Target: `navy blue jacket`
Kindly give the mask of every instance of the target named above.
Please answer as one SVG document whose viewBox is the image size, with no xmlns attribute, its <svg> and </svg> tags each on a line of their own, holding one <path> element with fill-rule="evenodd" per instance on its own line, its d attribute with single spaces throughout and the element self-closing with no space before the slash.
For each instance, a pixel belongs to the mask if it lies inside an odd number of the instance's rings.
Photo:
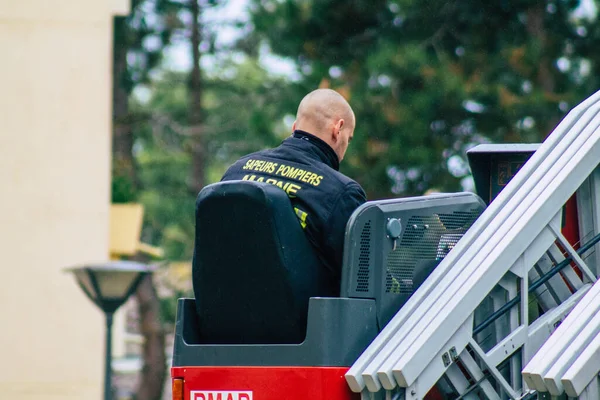
<svg viewBox="0 0 600 400">
<path fill-rule="evenodd" d="M 333 293 L 339 293 L 345 229 L 348 220 L 353 211 L 366 201 L 366 194 L 358 183 L 339 172 L 339 160 L 332 148 L 319 138 L 306 132 L 296 130 L 291 137 L 284 140 L 281 145 L 273 149 L 264 150 L 245 156 L 232 165 L 223 176 L 222 181 L 235 180 L 249 180 L 266 182 L 278 186 L 287 192 L 300 223 L 328 273 Z"/>
</svg>

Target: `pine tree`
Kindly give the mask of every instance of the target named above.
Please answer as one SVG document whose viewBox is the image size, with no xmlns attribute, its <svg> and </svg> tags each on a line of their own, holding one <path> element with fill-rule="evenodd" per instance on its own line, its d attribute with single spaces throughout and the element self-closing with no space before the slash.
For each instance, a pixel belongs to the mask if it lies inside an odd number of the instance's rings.
<svg viewBox="0 0 600 400">
<path fill-rule="evenodd" d="M 441 0 L 425 1 L 407 0 L 383 1 L 356 0 L 348 1 L 252 0 L 256 39 L 266 41 L 274 52 L 294 61 L 302 72 L 302 82 L 307 90 L 324 84 L 346 93 L 357 114 L 356 138 L 343 168 L 362 183 L 371 197 L 388 197 L 393 193 L 404 195 L 421 194 L 429 188 L 453 191 L 460 189 L 459 182 L 468 172 L 465 163 L 465 149 L 479 142 L 538 142 L 544 139 L 569 109 L 597 88 L 598 55 L 594 50 L 600 38 L 596 20 L 577 19 L 572 15 L 579 5 L 577 1 L 536 1 L 530 0 L 489 2 L 481 0 L 465 2 Z"/>
</svg>

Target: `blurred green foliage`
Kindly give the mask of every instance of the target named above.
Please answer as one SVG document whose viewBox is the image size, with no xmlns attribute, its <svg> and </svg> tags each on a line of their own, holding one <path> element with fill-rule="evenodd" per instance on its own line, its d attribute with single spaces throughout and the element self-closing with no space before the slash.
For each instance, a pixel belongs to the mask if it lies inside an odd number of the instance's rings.
<svg viewBox="0 0 600 400">
<path fill-rule="evenodd" d="M 131 111 L 144 116 L 133 128 L 136 139 L 134 153 L 139 172 L 138 177 L 140 185 L 139 200 L 145 205 L 146 218 L 142 241 L 159 244 L 165 251 L 166 259 L 182 260 L 191 259 L 194 233 L 194 208 L 196 193 L 191 193 L 191 149 L 194 131 L 187 124 L 187 95 L 188 87 L 185 74 L 169 72 L 153 83 L 150 97 L 144 103 L 132 99 Z M 230 80 L 217 76 L 205 78 L 203 97 L 205 118 L 202 132 L 209 156 L 209 161 L 205 174 L 209 182 L 218 181 L 229 164 L 244 154 L 278 144 L 287 134 L 281 115 L 281 98 L 289 91 L 284 79 L 269 77 L 264 69 L 258 66 L 256 60 L 249 59 L 238 65 L 229 60 L 224 63 L 223 69 L 232 68 L 236 73 Z"/>
<path fill-rule="evenodd" d="M 306 93 L 320 86 L 339 90 L 349 100 L 357 116 L 356 134 L 340 169 L 363 185 L 370 199 L 424 194 L 427 190 L 456 191 L 469 187 L 470 175 L 464 152 L 475 144 L 489 142 L 541 142 L 569 110 L 600 87 L 600 28 L 594 10 L 583 13 L 578 0 L 501 0 L 497 1 L 399 0 L 248 0 L 248 20 L 232 21 L 229 27 L 209 19 L 203 11 L 229 4 L 227 0 L 132 0 L 132 14 L 114 19 L 113 165 L 112 202 L 141 202 L 145 207 L 142 242 L 162 247 L 169 261 L 190 261 L 193 253 L 195 199 L 199 182 L 216 182 L 231 163 L 244 154 L 276 145 L 289 135 L 298 103 Z M 173 72 L 163 62 L 172 43 L 193 50 L 189 40 L 196 37 L 205 69 L 193 79 L 189 72 Z M 160 301 L 160 314 L 166 325 L 175 322 L 176 297 L 191 296 L 189 285 L 184 288 L 172 287 Z M 222 45 L 216 40 L 220 31 L 234 27 L 243 33 L 234 45 Z M 273 73 L 265 54 L 275 55 L 293 67 L 287 75 Z M 201 10 L 197 25 L 191 23 L 192 11 Z M 192 26 L 199 26 L 199 35 L 191 35 Z"/>
<path fill-rule="evenodd" d="M 347 163 L 341 167 L 362 184 L 371 198 L 397 195 L 418 195 L 431 188 L 448 191 L 461 190 L 460 180 L 468 176 L 468 168 L 448 168 L 448 164 L 465 164 L 465 150 L 480 142 L 538 142 L 544 139 L 569 109 L 598 88 L 598 54 L 592 50 L 600 38 L 596 19 L 576 18 L 577 1 L 490 1 L 340 0 L 252 0 L 254 35 L 270 44 L 273 51 L 292 60 L 299 68 L 305 91 L 327 80 L 327 85 L 347 92 L 357 115 L 356 138 L 351 147 Z"/>
<path fill-rule="evenodd" d="M 593 14 L 579 15 L 578 1 L 566 0 L 542 1 L 531 0 L 484 2 L 390 0 L 249 0 L 249 22 L 235 25 L 246 33 L 234 46 L 215 46 L 216 32 L 205 19 L 202 50 L 211 60 L 202 77 L 202 134 L 208 161 L 204 172 L 207 182 L 217 182 L 226 167 L 241 155 L 277 144 L 289 134 L 298 102 L 309 91 L 324 85 L 346 94 L 357 115 L 356 135 L 341 169 L 362 184 L 370 198 L 419 195 L 428 190 L 457 191 L 469 186 L 469 172 L 465 156 L 466 149 L 483 142 L 540 142 L 571 108 L 599 87 L 600 54 L 595 50 L 600 42 L 600 27 Z M 157 63 L 150 72 L 131 74 L 145 79 L 134 80 L 131 89 L 143 89 L 144 96 L 128 96 L 136 175 L 134 185 L 115 174 L 114 193 L 123 198 L 136 198 L 147 207 L 143 240 L 165 248 L 167 259 L 189 260 L 192 254 L 195 194 L 190 190 L 192 137 L 197 133 L 189 124 L 189 74 L 169 71 Z M 190 37 L 186 24 L 173 23 L 175 17 L 185 21 L 185 9 L 176 9 L 185 2 L 139 1 L 138 12 L 156 14 L 160 8 L 142 5 L 162 3 L 180 41 Z M 290 63 L 296 72 L 288 76 L 274 75 L 261 61 L 266 49 Z M 138 21 L 153 21 L 152 16 L 137 17 Z M 143 40 L 130 41 L 135 51 Z"/>
</svg>

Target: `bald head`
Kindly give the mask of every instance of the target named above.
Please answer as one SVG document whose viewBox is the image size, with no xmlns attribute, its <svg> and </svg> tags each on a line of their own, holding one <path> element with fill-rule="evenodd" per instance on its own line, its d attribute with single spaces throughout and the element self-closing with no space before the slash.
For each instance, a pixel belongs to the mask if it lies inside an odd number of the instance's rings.
<svg viewBox="0 0 600 400">
<path fill-rule="evenodd" d="M 330 145 L 336 153 L 341 162 L 343 158 L 350 140 L 352 139 L 355 126 L 355 116 L 351 107 L 345 99 L 336 91 L 329 89 L 317 89 L 305 96 L 299 105 L 293 129 L 303 130 L 312 134 L 318 137 Z"/>
</svg>

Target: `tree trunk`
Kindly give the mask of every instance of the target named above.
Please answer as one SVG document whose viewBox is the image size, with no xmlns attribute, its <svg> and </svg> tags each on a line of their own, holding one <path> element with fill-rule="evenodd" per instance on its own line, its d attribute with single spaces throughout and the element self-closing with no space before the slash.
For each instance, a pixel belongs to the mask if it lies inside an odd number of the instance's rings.
<svg viewBox="0 0 600 400">
<path fill-rule="evenodd" d="M 112 149 L 113 161 L 113 179 L 116 174 L 121 178 L 127 178 L 133 189 L 137 186 L 137 174 L 133 154 L 134 137 L 130 124 L 128 101 L 131 88 L 127 76 L 128 28 L 125 17 L 115 17 L 114 22 L 113 55 L 113 145 Z M 143 352 L 142 356 L 144 365 L 141 374 L 136 396 L 136 400 L 161 400 L 166 376 L 165 335 L 161 321 L 159 300 L 150 275 L 141 282 L 136 294 L 138 303 L 140 319 L 140 331 L 144 338 Z"/>
<path fill-rule="evenodd" d="M 191 175 L 190 190 L 194 196 L 205 186 L 206 146 L 206 141 L 204 135 L 202 109 L 202 79 L 200 65 L 201 56 L 200 49 L 200 44 L 202 39 L 200 19 L 201 13 L 200 0 L 190 0 L 190 10 L 192 15 L 191 34 L 192 66 L 189 83 L 189 123 L 191 134 L 192 134 L 190 148 L 192 166 Z"/>
<path fill-rule="evenodd" d="M 555 83 L 552 71 L 552 61 L 547 53 L 548 43 L 548 36 L 544 25 L 545 9 L 545 5 L 541 3 L 529 9 L 527 13 L 527 21 L 526 28 L 531 37 L 538 41 L 542 50 L 542 54 L 537 73 L 537 82 L 544 91 L 548 93 L 553 93 L 555 89 Z"/>
<path fill-rule="evenodd" d="M 535 78 L 536 84 L 543 90 L 544 94 L 547 98 L 553 98 L 556 87 L 556 81 L 553 73 L 552 60 L 548 53 L 549 43 L 548 35 L 544 23 L 544 19 L 546 14 L 545 5 L 540 3 L 533 6 L 527 12 L 527 22 L 526 27 L 528 34 L 538 42 L 541 49 L 541 56 Z M 552 131 L 559 121 L 559 117 L 554 117 L 544 121 L 537 121 L 541 129 L 541 136 L 540 140 L 544 140 Z"/>
<path fill-rule="evenodd" d="M 136 299 L 138 303 L 140 323 L 140 330 L 144 338 L 143 351 L 143 363 L 139 384 L 137 391 L 136 400 L 161 400 L 166 376 L 165 335 L 160 316 L 160 307 L 159 300 L 150 274 L 141 283 L 136 292 Z"/>
<path fill-rule="evenodd" d="M 127 34 L 128 28 L 125 17 L 114 17 L 113 62 L 113 110 L 112 114 L 113 128 L 113 141 L 112 145 L 113 165 L 113 171 L 128 179 L 134 188 L 136 185 L 136 176 L 135 165 L 132 154 L 134 138 L 129 122 L 129 112 L 128 101 L 130 89 L 127 80 L 127 55 L 128 49 Z"/>
</svg>

